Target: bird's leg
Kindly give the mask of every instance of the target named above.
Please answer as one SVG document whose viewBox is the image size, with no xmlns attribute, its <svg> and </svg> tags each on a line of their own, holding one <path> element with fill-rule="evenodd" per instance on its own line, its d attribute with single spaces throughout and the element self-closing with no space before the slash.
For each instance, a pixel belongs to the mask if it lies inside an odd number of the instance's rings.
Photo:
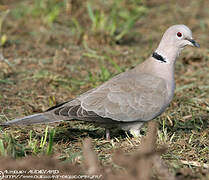
<svg viewBox="0 0 209 180">
<path fill-rule="evenodd" d="M 106 140 L 109 141 L 110 139 L 110 130 L 106 128 L 105 130 L 106 132 Z"/>
</svg>

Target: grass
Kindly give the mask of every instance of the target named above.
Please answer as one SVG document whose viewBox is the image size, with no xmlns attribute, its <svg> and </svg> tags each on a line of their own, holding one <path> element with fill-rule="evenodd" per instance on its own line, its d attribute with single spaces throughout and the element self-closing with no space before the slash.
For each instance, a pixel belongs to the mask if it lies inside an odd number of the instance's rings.
<svg viewBox="0 0 209 180">
<path fill-rule="evenodd" d="M 3 23 L 2 32 L 8 37 L 2 48 L 4 56 L 12 66 L 0 60 L 0 117 L 1 121 L 36 113 L 41 112 L 58 103 L 71 99 L 84 92 L 101 84 L 115 75 L 132 67 L 146 59 L 154 49 L 162 36 L 162 32 L 170 25 L 180 23 L 188 25 L 193 31 L 193 36 L 201 45 L 201 49 L 186 48 L 178 60 L 176 66 L 176 90 L 174 99 L 166 112 L 156 119 L 159 124 L 157 135 L 157 147 L 166 146 L 168 150 L 160 156 L 168 165 L 171 172 L 179 179 L 208 179 L 209 174 L 207 168 L 199 167 L 198 163 L 208 165 L 209 141 L 208 119 L 209 115 L 208 56 L 208 12 L 206 8 L 208 4 L 206 1 L 195 1 L 173 2 L 169 4 L 155 1 L 136 1 L 116 0 L 112 9 L 112 1 L 97 1 L 94 7 L 92 1 L 61 1 L 55 6 L 56 1 L 37 0 L 32 3 L 25 1 L 20 1 L 3 2 L 9 7 L 10 11 Z M 113 130 L 112 135 L 112 141 L 107 142 L 104 137 L 104 129 L 81 122 L 72 121 L 47 125 L 41 125 L 25 127 L 0 128 L 0 153 L 2 157 L 11 157 L 20 161 L 25 157 L 29 159 L 31 157 L 50 156 L 60 161 L 73 163 L 78 167 L 83 166 L 83 139 L 88 137 L 92 138 L 92 146 L 103 168 L 109 166 L 117 171 L 121 172 L 121 168 L 112 158 L 115 151 L 120 149 L 127 154 L 134 154 L 140 146 L 142 138 L 133 138 L 121 131 Z M 142 130 L 143 135 L 147 134 L 146 126 Z M 189 165 L 195 161 L 196 165 Z M 127 172 L 131 171 L 127 166 Z M 118 19 L 117 23 L 114 19 Z"/>
<path fill-rule="evenodd" d="M 99 8 L 94 8 L 90 2 L 87 3 L 87 9 L 91 22 L 91 31 L 94 33 L 100 33 L 105 34 L 109 36 L 114 40 L 117 41 L 121 40 L 124 36 L 128 34 L 131 29 L 132 29 L 136 22 L 141 16 L 145 14 L 147 10 L 140 0 L 138 1 L 131 1 L 129 2 L 125 0 L 117 0 L 112 2 L 110 1 L 103 3 L 105 2 L 98 4 Z M 101 7 L 104 7 L 106 4 L 108 11 L 108 12 L 103 11 Z M 95 3 L 94 6 L 95 7 Z"/>
<path fill-rule="evenodd" d="M 36 0 L 32 3 L 28 3 L 25 1 L 18 3 L 18 7 L 14 9 L 11 13 L 13 16 L 14 17 L 18 19 L 24 18 L 25 16 L 29 16 L 32 18 L 40 18 L 44 24 L 51 26 L 54 21 L 56 20 L 60 13 L 61 9 L 63 9 L 64 3 L 64 1 L 50 0 Z M 27 6 L 24 5 L 28 4 L 27 5 Z"/>
</svg>

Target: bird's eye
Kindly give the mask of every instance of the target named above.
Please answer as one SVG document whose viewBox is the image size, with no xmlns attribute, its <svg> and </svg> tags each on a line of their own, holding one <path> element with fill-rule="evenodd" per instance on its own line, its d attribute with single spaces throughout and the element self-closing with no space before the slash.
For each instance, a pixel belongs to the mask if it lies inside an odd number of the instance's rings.
<svg viewBox="0 0 209 180">
<path fill-rule="evenodd" d="M 182 37 L 182 33 L 180 32 L 178 32 L 177 35 L 179 38 Z"/>
</svg>

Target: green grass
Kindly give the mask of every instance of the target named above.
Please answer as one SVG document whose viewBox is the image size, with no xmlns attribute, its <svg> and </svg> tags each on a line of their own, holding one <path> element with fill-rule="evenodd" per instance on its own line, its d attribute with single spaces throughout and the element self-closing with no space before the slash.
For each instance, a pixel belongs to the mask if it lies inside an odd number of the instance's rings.
<svg viewBox="0 0 209 180">
<path fill-rule="evenodd" d="M 28 142 L 27 140 L 25 141 L 24 139 L 20 140 L 22 138 L 17 134 L 15 135 L 11 132 L 8 133 L 6 132 L 2 134 L 2 138 L 0 141 L 0 150 L 1 156 L 6 156 L 4 157 L 10 156 L 14 158 L 18 158 L 28 156 L 32 154 L 32 155 L 36 155 L 40 154 L 45 155 L 51 155 L 53 152 L 53 142 L 55 133 L 55 129 L 51 129 L 50 131 L 48 126 L 46 126 L 43 137 L 37 134 L 34 137 L 34 132 L 30 129 L 29 133 L 25 134 L 28 139 Z"/>
<path fill-rule="evenodd" d="M 117 41 L 121 40 L 124 36 L 128 34 L 129 32 L 133 27 L 138 19 L 143 15 L 144 15 L 147 10 L 140 0 L 138 1 L 129 1 L 129 2 L 125 0 L 118 0 L 111 2 L 113 1 L 104 2 L 99 4 L 99 8 L 95 8 L 95 3 L 94 6 L 89 2 L 87 4 L 88 15 L 89 15 L 91 22 L 91 29 L 93 33 L 103 33 L 108 35 Z M 108 13 L 103 10 L 100 8 L 106 6 L 108 5 Z"/>
<path fill-rule="evenodd" d="M 50 0 L 35 0 L 31 3 L 29 3 L 25 1 L 19 3 L 17 7 L 11 12 L 14 18 L 19 19 L 23 18 L 27 16 L 30 16 L 30 18 L 39 18 L 43 21 L 42 22 L 48 25 L 52 25 L 53 23 L 58 17 L 60 13 L 64 6 L 64 1 Z"/>
</svg>

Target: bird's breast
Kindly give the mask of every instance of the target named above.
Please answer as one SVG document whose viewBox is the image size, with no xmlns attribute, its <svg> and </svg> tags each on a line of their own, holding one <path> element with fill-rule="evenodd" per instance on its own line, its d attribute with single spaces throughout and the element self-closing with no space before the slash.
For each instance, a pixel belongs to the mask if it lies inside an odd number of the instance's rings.
<svg viewBox="0 0 209 180">
<path fill-rule="evenodd" d="M 173 80 L 171 81 L 167 81 L 167 86 L 168 100 L 167 98 L 168 105 L 170 103 L 173 98 L 175 89 L 175 81 Z"/>
</svg>

